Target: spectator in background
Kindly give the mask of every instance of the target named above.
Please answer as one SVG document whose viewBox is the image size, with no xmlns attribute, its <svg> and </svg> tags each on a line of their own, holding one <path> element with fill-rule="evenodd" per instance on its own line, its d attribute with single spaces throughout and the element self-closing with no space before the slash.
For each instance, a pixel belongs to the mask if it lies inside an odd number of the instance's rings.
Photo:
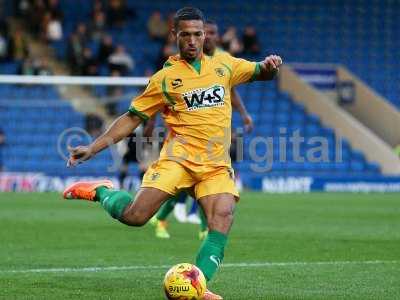
<svg viewBox="0 0 400 300">
<path fill-rule="evenodd" d="M 92 39 L 96 41 L 100 41 L 103 36 L 105 31 L 106 23 L 105 15 L 102 11 L 98 11 L 96 12 L 95 12 L 91 23 L 89 28 L 90 34 Z"/>
<path fill-rule="evenodd" d="M 0 172 L 4 171 L 3 170 L 3 150 L 5 143 L 5 135 L 2 129 L 0 127 Z"/>
<path fill-rule="evenodd" d="M 114 52 L 114 47 L 112 37 L 109 35 L 104 35 L 99 46 L 98 58 L 98 62 L 101 64 L 103 63 L 107 63 L 108 61 L 109 56 Z"/>
<path fill-rule="evenodd" d="M 75 75 L 80 73 L 80 66 L 82 65 L 83 57 L 83 51 L 84 45 L 82 45 L 78 36 L 76 33 L 72 33 L 69 40 L 67 48 L 68 63 L 71 69 L 73 74 L 75 74 Z"/>
<path fill-rule="evenodd" d="M 35 74 L 41 76 L 48 76 L 53 75 L 53 73 L 49 66 L 49 65 L 48 61 L 46 57 L 42 57 L 42 58 L 37 60 L 37 63 L 35 69 Z"/>
<path fill-rule="evenodd" d="M 53 18 L 58 20 L 61 22 L 63 19 L 63 14 L 59 4 L 59 0 L 47 0 L 47 6 L 46 10 L 51 13 L 51 14 Z"/>
<path fill-rule="evenodd" d="M 44 0 L 34 0 L 32 5 L 30 6 L 29 11 L 29 20 L 26 25 L 28 25 L 28 28 L 33 31 L 32 32 L 33 34 L 38 36 L 41 32 L 41 28 L 44 16 L 46 13 L 46 6 Z"/>
<path fill-rule="evenodd" d="M 125 25 L 126 20 L 128 16 L 133 19 L 136 15 L 136 13 L 125 5 L 125 1 L 121 0 L 109 0 L 109 3 L 107 9 L 107 22 L 110 27 L 121 27 Z"/>
<path fill-rule="evenodd" d="M 173 12 L 171 13 L 169 13 L 167 19 L 168 33 L 171 33 L 174 28 L 174 19 L 175 13 Z"/>
<path fill-rule="evenodd" d="M 147 23 L 147 27 L 150 37 L 154 40 L 164 41 L 167 38 L 169 31 L 167 22 L 164 20 L 160 12 L 159 11 L 155 11 L 150 17 Z"/>
<path fill-rule="evenodd" d="M 0 62 L 7 60 L 8 56 L 8 41 L 6 36 L 4 36 L 0 31 Z"/>
<path fill-rule="evenodd" d="M 128 73 L 129 72 L 133 70 L 134 66 L 134 62 L 130 55 L 126 52 L 124 46 L 120 45 L 118 45 L 115 49 L 113 53 L 109 56 L 108 60 L 109 66 L 111 72 L 115 70 L 119 71 L 123 76 L 127 75 Z"/>
<path fill-rule="evenodd" d="M 35 75 L 35 68 L 33 59 L 31 57 L 27 57 L 26 60 L 25 58 L 19 68 L 18 73 L 20 75 Z"/>
<path fill-rule="evenodd" d="M 242 37 L 243 47 L 243 53 L 246 54 L 252 54 L 256 55 L 260 53 L 260 46 L 256 31 L 254 27 L 250 26 L 246 26 L 244 30 L 244 33 Z"/>
<path fill-rule="evenodd" d="M 8 34 L 8 26 L 7 22 L 3 19 L 0 19 L 0 62 L 7 60 L 8 58 L 9 53 L 8 48 L 9 41 Z"/>
<path fill-rule="evenodd" d="M 86 43 L 88 36 L 87 27 L 85 23 L 80 23 L 77 25 L 76 32 L 77 36 L 81 43 L 82 44 Z"/>
<path fill-rule="evenodd" d="M 83 51 L 82 70 L 81 74 L 85 76 L 97 76 L 98 74 L 98 66 L 97 61 L 94 57 L 91 49 L 89 48 L 84 48 Z"/>
<path fill-rule="evenodd" d="M 98 137 L 102 132 L 103 122 L 101 118 L 94 114 L 87 114 L 85 120 L 85 130 L 94 138 Z"/>
<path fill-rule="evenodd" d="M 67 52 L 68 58 L 68 64 L 70 65 L 73 74 L 80 74 L 83 63 L 83 50 L 85 46 L 87 34 L 86 24 L 80 23 L 77 27 L 76 31 L 71 34 L 68 44 L 68 48 Z"/>
<path fill-rule="evenodd" d="M 231 54 L 231 55 L 236 56 L 242 53 L 243 47 L 238 37 L 237 36 L 237 31 L 235 27 L 230 25 L 222 37 L 222 40 L 221 38 L 223 48 Z"/>
<path fill-rule="evenodd" d="M 9 43 L 9 54 L 10 58 L 14 60 L 18 60 L 22 61 L 23 60 L 28 56 L 29 52 L 28 42 L 27 41 L 23 33 L 20 29 L 16 29 L 14 33 L 11 37 Z"/>
<path fill-rule="evenodd" d="M 174 55 L 178 52 L 177 47 L 172 35 L 169 35 L 167 41 L 163 47 L 162 48 L 158 59 L 156 65 L 156 69 L 158 70 L 162 68 L 165 62 L 169 57 L 170 56 Z"/>
<path fill-rule="evenodd" d="M 63 32 L 61 22 L 56 16 L 49 12 L 45 15 L 44 19 L 45 19 L 44 23 L 45 36 L 47 41 L 50 42 L 60 41 L 61 40 L 63 36 Z"/>
<path fill-rule="evenodd" d="M 117 111 L 117 104 L 116 100 L 120 100 L 117 98 L 119 98 L 124 95 L 123 87 L 121 86 L 108 86 L 107 91 L 107 96 L 109 97 L 109 101 L 106 104 L 106 108 L 108 113 L 112 116 L 116 116 L 118 112 Z M 113 70 L 110 75 L 112 77 L 121 77 L 121 73 L 117 70 Z"/>
<path fill-rule="evenodd" d="M 92 18 L 94 18 L 95 14 L 100 12 L 104 13 L 104 9 L 103 4 L 101 0 L 95 0 L 93 5 Z"/>
</svg>

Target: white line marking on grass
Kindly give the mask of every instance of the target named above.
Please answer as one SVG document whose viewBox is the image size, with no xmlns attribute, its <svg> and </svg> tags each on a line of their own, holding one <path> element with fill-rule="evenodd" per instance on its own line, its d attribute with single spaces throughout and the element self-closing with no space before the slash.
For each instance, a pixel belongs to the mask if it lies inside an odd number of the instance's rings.
<svg viewBox="0 0 400 300">
<path fill-rule="evenodd" d="M 149 270 L 153 269 L 156 270 L 167 269 L 171 267 L 171 265 L 134 265 L 132 266 L 115 266 L 93 267 L 77 267 L 55 268 L 22 269 L 18 270 L 0 270 L 0 274 L 29 273 L 59 273 L 82 272 L 97 272 L 118 271 L 141 270 Z M 330 266 L 347 265 L 366 265 L 389 264 L 400 264 L 400 260 L 384 261 L 386 260 L 374 260 L 372 261 L 341 261 L 299 262 L 270 262 L 248 263 L 230 263 L 222 264 L 222 268 L 257 268 L 280 267 L 303 266 L 314 266 L 325 265 Z"/>
</svg>

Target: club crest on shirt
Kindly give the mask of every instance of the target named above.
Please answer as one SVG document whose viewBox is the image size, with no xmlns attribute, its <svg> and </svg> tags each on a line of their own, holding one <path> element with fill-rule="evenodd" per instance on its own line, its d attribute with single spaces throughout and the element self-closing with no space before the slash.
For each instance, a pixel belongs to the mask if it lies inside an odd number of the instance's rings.
<svg viewBox="0 0 400 300">
<path fill-rule="evenodd" d="M 156 172 L 151 175 L 151 180 L 153 181 L 157 180 L 160 176 L 160 174 Z"/>
<path fill-rule="evenodd" d="M 204 88 L 197 89 L 181 94 L 184 100 L 188 111 L 199 110 L 197 109 L 207 108 L 225 105 L 224 101 L 225 91 L 224 87 L 220 85 L 213 85 L 215 86 Z"/>
<path fill-rule="evenodd" d="M 221 77 L 225 76 L 225 70 L 222 68 L 215 68 L 215 73 L 216 71 L 217 76 Z"/>
</svg>

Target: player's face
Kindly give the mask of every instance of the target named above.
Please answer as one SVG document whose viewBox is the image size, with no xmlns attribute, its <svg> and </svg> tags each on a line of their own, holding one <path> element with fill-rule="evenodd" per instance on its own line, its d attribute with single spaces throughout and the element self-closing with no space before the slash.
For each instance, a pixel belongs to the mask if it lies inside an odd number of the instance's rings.
<svg viewBox="0 0 400 300">
<path fill-rule="evenodd" d="M 204 26 L 203 22 L 200 20 L 185 20 L 183 21 L 179 21 L 178 26 L 176 30 L 176 34 L 177 42 L 181 57 L 188 61 L 192 61 L 200 56 L 202 51 L 205 37 Z"/>
<path fill-rule="evenodd" d="M 205 24 L 205 31 L 206 35 L 204 43 L 204 52 L 209 55 L 213 54 L 214 51 L 218 44 L 219 40 L 219 36 L 218 29 L 217 25 L 213 24 Z"/>
</svg>

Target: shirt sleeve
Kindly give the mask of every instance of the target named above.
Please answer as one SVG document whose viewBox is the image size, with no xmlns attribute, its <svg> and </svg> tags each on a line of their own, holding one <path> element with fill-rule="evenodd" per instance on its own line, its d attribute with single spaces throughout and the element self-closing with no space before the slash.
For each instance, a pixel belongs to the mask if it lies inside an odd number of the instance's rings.
<svg viewBox="0 0 400 300">
<path fill-rule="evenodd" d="M 129 110 L 132 113 L 138 116 L 143 120 L 147 120 L 159 111 L 162 110 L 165 105 L 161 88 L 161 85 L 158 80 L 152 77 L 149 82 L 144 92 L 139 96 L 132 100 Z"/>
<path fill-rule="evenodd" d="M 255 80 L 259 74 L 260 72 L 260 67 L 259 63 L 247 61 L 248 60 L 232 57 L 231 60 L 232 72 L 231 85 L 234 86 L 243 83 Z"/>
</svg>

